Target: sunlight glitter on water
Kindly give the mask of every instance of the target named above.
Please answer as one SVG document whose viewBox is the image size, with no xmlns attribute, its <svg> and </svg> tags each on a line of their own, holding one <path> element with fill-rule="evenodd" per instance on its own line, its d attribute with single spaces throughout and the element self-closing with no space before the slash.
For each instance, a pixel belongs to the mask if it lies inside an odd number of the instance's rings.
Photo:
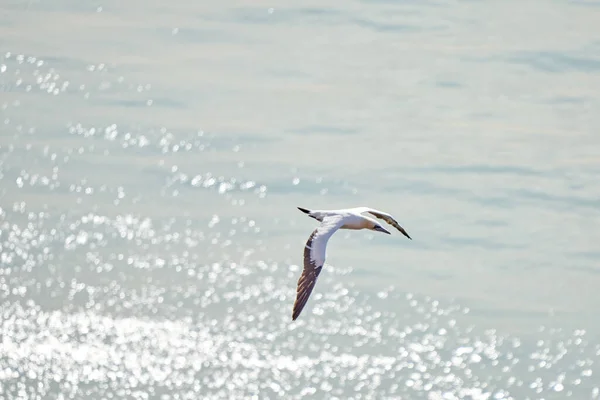
<svg viewBox="0 0 600 400">
<path fill-rule="evenodd" d="M 225 301 L 228 308 L 227 316 L 221 320 L 209 319 L 193 322 L 191 318 L 176 319 L 120 318 L 105 317 L 93 312 L 46 312 L 31 302 L 3 306 L 2 349 L 0 356 L 0 373 L 6 399 L 23 398 L 22 388 L 27 388 L 27 398 L 45 398 L 54 391 L 101 398 L 112 395 L 146 398 L 161 394 L 169 398 L 193 398 L 200 394 L 214 398 L 246 397 L 256 395 L 296 398 L 315 393 L 333 398 L 371 398 L 384 396 L 432 399 L 476 399 L 559 398 L 563 397 L 586 398 L 597 395 L 598 390 L 593 385 L 593 367 L 600 354 L 600 347 L 587 341 L 583 332 L 545 332 L 545 341 L 526 343 L 516 337 L 498 336 L 493 331 L 474 337 L 471 329 L 456 322 L 463 312 L 460 308 L 441 309 L 430 300 L 411 297 L 403 302 L 413 304 L 404 319 L 417 318 L 421 321 L 407 326 L 391 315 L 377 318 L 380 329 L 361 330 L 360 319 L 372 306 L 354 308 L 342 314 L 330 313 L 328 323 L 338 326 L 328 333 L 314 331 L 314 316 L 299 329 L 271 314 L 276 307 L 273 301 L 269 302 L 264 314 L 251 319 L 237 318 L 252 312 L 247 302 L 242 303 Z M 307 334 L 319 339 L 317 343 L 307 342 Z M 402 298 L 392 295 L 392 301 L 401 302 Z M 380 346 L 396 349 L 386 353 Z M 37 381 L 36 387 L 28 385 L 31 380 Z M 255 285 L 258 292 L 268 290 Z M 373 320 L 364 322 L 373 327 Z"/>
<path fill-rule="evenodd" d="M 68 286 L 70 312 L 49 310 L 29 298 L 39 287 L 35 280 L 24 279 L 24 271 L 46 267 L 52 270 L 50 258 L 17 274 L 3 267 L 2 287 L 13 302 L 3 304 L 2 348 L 0 369 L 6 398 L 51 398 L 56 393 L 74 393 L 92 398 L 115 396 L 181 398 L 195 398 L 201 393 L 212 398 L 283 396 L 290 398 L 327 393 L 330 398 L 370 398 L 383 395 L 430 399 L 488 399 L 533 398 L 554 393 L 576 398 L 598 392 L 591 386 L 594 364 L 600 354 L 600 347 L 585 340 L 585 332 L 546 331 L 536 343 L 525 343 L 521 338 L 499 336 L 492 330 L 476 336 L 472 328 L 458 322 L 467 310 L 457 306 L 444 308 L 438 301 L 411 295 L 403 296 L 393 290 L 380 292 L 375 298 L 351 293 L 350 288 L 337 284 L 329 291 L 316 294 L 315 310 L 296 324 L 289 324 L 286 312 L 292 297 L 289 282 L 297 273 L 297 267 L 282 275 L 264 274 L 279 268 L 263 263 L 243 268 L 235 264 L 196 265 L 188 252 L 166 260 L 140 261 L 139 255 L 127 256 L 116 253 L 110 256 L 120 273 L 104 288 L 82 276 L 70 281 L 60 273 L 43 288 L 57 294 Z M 151 220 L 127 215 L 110 218 L 89 213 L 57 230 L 67 232 L 56 239 L 67 254 L 84 248 L 89 266 L 102 265 L 93 249 L 115 247 L 108 242 L 128 239 L 145 248 L 184 239 L 153 228 Z M 44 233 L 44 218 L 29 212 L 27 228 L 7 223 L 11 216 L 2 211 L 3 252 L 15 266 L 15 258 L 36 263 L 30 255 L 52 247 L 52 233 Z M 187 290 L 177 282 L 163 279 L 157 287 L 146 275 L 144 288 L 128 287 L 122 273 L 130 274 L 139 267 L 154 272 L 168 268 L 168 275 L 187 277 Z M 99 269 L 100 276 L 113 271 L 114 266 Z M 389 304 L 394 304 L 404 312 L 389 311 Z M 324 278 L 323 284 L 330 286 L 333 278 Z M 255 309 L 254 304 L 261 304 L 261 312 Z"/>
<path fill-rule="evenodd" d="M 494 330 L 478 333 L 460 319 L 468 310 L 458 306 L 442 306 L 439 301 L 389 289 L 370 296 L 333 281 L 336 275 L 346 272 L 333 269 L 321 282 L 323 290 L 315 294 L 313 308 L 297 324 L 289 324 L 288 313 L 298 268 L 285 269 L 263 262 L 242 265 L 222 262 L 203 264 L 190 250 L 211 233 L 156 224 L 151 219 L 129 215 L 111 217 L 90 213 L 80 216 L 62 214 L 58 224 L 45 227 L 52 218 L 51 212 L 29 213 L 26 205 L 16 204 L 10 212 L 2 210 L 2 279 L 3 301 L 2 351 L 0 355 L 0 372 L 5 398 L 57 398 L 72 393 L 90 398 L 129 396 L 136 398 L 195 398 L 201 393 L 212 398 L 325 395 L 331 398 L 374 398 L 380 396 L 432 399 L 497 399 L 574 397 L 597 395 L 597 388 L 593 386 L 594 366 L 600 356 L 600 346 L 586 340 L 585 331 L 542 330 L 537 341 L 498 335 Z M 57 260 L 78 260 L 69 256 L 79 254 L 86 259 L 71 270 L 61 268 Z M 157 246 L 170 249 L 169 257 L 152 255 Z M 124 253 L 116 250 L 123 239 L 130 244 Z M 61 303 L 65 311 L 51 310 Z M 212 240 L 209 248 L 220 243 Z M 134 272 L 142 268 L 144 276 Z"/>
<path fill-rule="evenodd" d="M 206 2 L 164 3 L 161 7 L 109 1 L 101 7 L 63 3 L 30 3 L 25 14 L 15 6 L 0 21 L 3 47 L 0 64 L 0 396 L 4 399 L 196 399 L 281 398 L 473 400 L 599 398 L 600 346 L 585 313 L 597 299 L 595 222 L 597 159 L 593 154 L 596 126 L 593 48 L 548 51 L 549 37 L 571 48 L 595 37 L 572 34 L 581 26 L 597 26 L 582 13 L 571 19 L 576 6 L 548 6 L 535 29 L 545 41 L 538 41 L 511 6 L 504 10 L 511 24 L 505 29 L 477 6 L 427 7 L 399 2 L 312 4 L 305 7 L 238 4 L 227 11 Z M 294 204 L 310 207 L 383 203 L 408 222 L 415 239 L 410 245 L 367 233 L 345 232 L 333 238 L 329 261 L 300 320 L 289 321 L 305 240 L 314 223 L 295 213 Z M 524 318 L 565 327 L 570 316 L 576 329 L 543 326 L 532 333 L 516 329 Z M 552 13 L 579 26 L 556 26 Z M 506 313 L 504 326 L 493 313 Z M 558 230 L 569 235 L 568 248 Z M 512 48 L 511 35 L 522 37 Z"/>
</svg>

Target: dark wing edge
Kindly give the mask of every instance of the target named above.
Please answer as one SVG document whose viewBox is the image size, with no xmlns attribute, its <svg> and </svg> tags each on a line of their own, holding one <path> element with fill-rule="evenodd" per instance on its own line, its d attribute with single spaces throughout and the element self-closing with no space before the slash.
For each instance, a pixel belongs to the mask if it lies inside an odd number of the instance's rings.
<svg viewBox="0 0 600 400">
<path fill-rule="evenodd" d="M 313 231 L 305 245 L 304 252 L 304 267 L 301 275 L 297 283 L 297 292 L 296 299 L 293 306 L 292 320 L 296 320 L 306 304 L 312 292 L 318 277 L 322 269 L 322 265 L 318 266 L 311 258 L 312 243 L 317 233 L 317 230 Z"/>
<path fill-rule="evenodd" d="M 367 212 L 383 220 L 394 227 L 403 234 L 403 235 L 412 240 L 412 239 L 409 235 L 404 228 L 402 228 L 396 220 L 392 217 L 375 211 L 369 210 Z"/>
</svg>

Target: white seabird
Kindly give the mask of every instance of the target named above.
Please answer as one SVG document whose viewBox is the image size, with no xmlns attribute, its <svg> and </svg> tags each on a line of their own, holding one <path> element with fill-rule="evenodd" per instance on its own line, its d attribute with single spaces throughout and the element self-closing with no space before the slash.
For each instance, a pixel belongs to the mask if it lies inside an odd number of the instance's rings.
<svg viewBox="0 0 600 400">
<path fill-rule="evenodd" d="M 403 235 L 412 240 L 408 234 L 390 214 L 367 207 L 360 207 L 336 210 L 310 210 L 299 207 L 296 208 L 322 223 L 315 229 L 309 237 L 304 250 L 304 267 L 297 284 L 297 294 L 293 309 L 292 320 L 296 320 L 305 306 L 323 266 L 326 258 L 326 248 L 329 238 L 339 229 L 350 229 L 355 230 L 368 229 L 389 234 L 391 234 L 374 219 L 360 214 L 369 213 L 393 226 L 400 231 Z"/>
</svg>

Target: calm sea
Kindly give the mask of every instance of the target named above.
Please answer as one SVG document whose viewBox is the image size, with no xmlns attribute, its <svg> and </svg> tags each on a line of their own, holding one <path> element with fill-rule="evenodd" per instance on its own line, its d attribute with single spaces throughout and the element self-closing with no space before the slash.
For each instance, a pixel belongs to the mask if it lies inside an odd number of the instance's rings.
<svg viewBox="0 0 600 400">
<path fill-rule="evenodd" d="M 7 0 L 0 5 L 0 399 L 407 399 L 448 400 L 595 399 L 600 397 L 600 11 L 599 1 L 479 2 L 439 1 L 333 1 L 325 2 L 205 1 L 151 2 L 143 1 Z M 341 230 L 329 242 L 327 263 L 307 306 L 296 323 L 290 320 L 296 285 L 301 269 L 303 245 L 316 223 L 295 208 L 351 208 L 362 204 L 391 212 L 413 237 Z"/>
</svg>

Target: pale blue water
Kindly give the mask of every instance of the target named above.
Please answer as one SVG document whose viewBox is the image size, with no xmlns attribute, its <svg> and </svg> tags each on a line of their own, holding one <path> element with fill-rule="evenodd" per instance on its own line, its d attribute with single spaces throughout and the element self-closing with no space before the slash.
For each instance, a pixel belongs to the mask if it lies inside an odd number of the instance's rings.
<svg viewBox="0 0 600 400">
<path fill-rule="evenodd" d="M 11 2 L 0 4 L 0 395 L 3 399 L 237 399 L 241 398 L 414 399 L 594 399 L 599 397 L 600 213 L 600 112 L 600 49 L 597 2 L 486 3 L 442 2 L 342 2 L 290 4 L 255 2 L 150 4 L 146 2 Z M 299 321 L 290 322 L 303 245 L 316 223 L 295 209 L 348 207 L 367 205 L 393 213 L 414 239 L 361 232 L 339 232 L 330 241 L 326 267 Z"/>
</svg>

